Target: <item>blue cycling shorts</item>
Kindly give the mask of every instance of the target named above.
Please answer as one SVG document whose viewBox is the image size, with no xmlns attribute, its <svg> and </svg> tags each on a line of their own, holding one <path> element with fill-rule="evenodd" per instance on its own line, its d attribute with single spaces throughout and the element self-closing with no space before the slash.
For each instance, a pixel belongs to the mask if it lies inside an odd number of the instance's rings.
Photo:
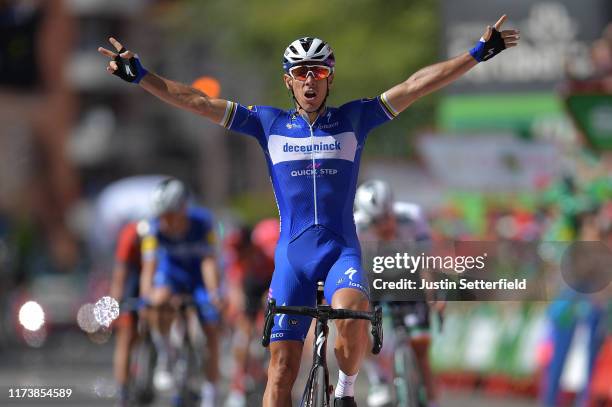
<svg viewBox="0 0 612 407">
<path fill-rule="evenodd" d="M 338 289 L 349 288 L 356 289 L 369 298 L 367 274 L 362 269 L 359 248 L 347 245 L 344 239 L 327 228 L 320 225 L 316 225 L 307 229 L 295 239 L 289 242 L 279 241 L 276 251 L 275 260 L 275 269 L 272 279 L 269 296 L 275 299 L 278 305 L 294 306 L 316 306 L 317 281 L 324 281 L 324 292 L 326 301 L 330 304 L 334 294 Z M 281 314 L 276 316 L 271 336 L 271 341 L 290 340 L 304 341 L 311 323 L 311 317 Z"/>
<path fill-rule="evenodd" d="M 138 272 L 134 272 L 134 270 L 128 270 L 128 273 L 124 282 L 123 287 L 123 294 L 121 299 L 121 303 L 140 297 L 140 276 Z M 136 313 L 136 310 L 129 307 L 120 308 L 120 313 Z"/>
<path fill-rule="evenodd" d="M 202 323 L 215 323 L 220 320 L 219 313 L 215 306 L 210 301 L 209 296 L 202 279 L 201 273 L 192 273 L 187 271 L 180 267 L 173 265 L 168 262 L 160 262 L 154 276 L 153 283 L 154 287 L 169 287 L 173 294 L 190 294 L 197 305 L 199 317 Z"/>
</svg>

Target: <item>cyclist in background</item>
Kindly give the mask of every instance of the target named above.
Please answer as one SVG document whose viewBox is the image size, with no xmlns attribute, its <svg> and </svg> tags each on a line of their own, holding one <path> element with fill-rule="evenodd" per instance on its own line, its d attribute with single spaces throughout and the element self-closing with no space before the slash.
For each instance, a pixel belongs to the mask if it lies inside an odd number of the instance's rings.
<svg viewBox="0 0 612 407">
<path fill-rule="evenodd" d="M 115 263 L 112 276 L 110 291 L 110 295 L 121 303 L 138 298 L 140 294 L 139 285 L 142 264 L 141 259 L 141 233 L 144 225 L 137 222 L 129 222 L 120 231 L 115 256 Z M 118 404 L 123 407 L 128 405 L 128 388 L 130 364 L 130 354 L 137 337 L 138 313 L 136 309 L 131 309 L 126 312 L 122 311 L 119 317 L 113 324 L 116 331 L 116 339 L 114 357 L 114 376 L 119 387 Z"/>
<path fill-rule="evenodd" d="M 259 222 L 252 231 L 247 227 L 240 228 L 227 237 L 227 258 L 228 262 L 226 271 L 230 284 L 237 295 L 232 296 L 235 302 L 234 307 L 237 311 L 237 329 L 234 333 L 233 340 L 234 346 L 235 368 L 229 397 L 226 404 L 227 407 L 237 407 L 246 406 L 245 391 L 249 374 L 249 368 L 253 369 L 251 356 L 249 350 L 256 328 L 257 317 L 263 309 L 265 295 L 270 285 L 274 263 L 273 253 L 279 233 L 279 225 L 277 220 L 271 219 Z"/>
<path fill-rule="evenodd" d="M 368 133 L 376 127 L 392 119 L 420 98 L 457 80 L 480 62 L 488 60 L 508 47 L 516 46 L 519 39 L 518 30 L 499 31 L 506 18 L 504 14 L 493 27 L 489 26 L 473 49 L 449 60 L 420 69 L 406 80 L 375 97 L 355 100 L 336 108 L 327 107 L 326 103 L 334 78 L 335 57 L 331 46 L 319 38 L 305 37 L 293 41 L 286 49 L 283 58 L 283 84 L 291 94 L 293 109 L 285 110 L 267 106 L 247 106 L 219 98 L 213 98 L 194 88 L 165 78 L 146 70 L 135 53 L 126 49 L 114 38 L 109 39 L 116 52 L 99 47 L 98 51 L 110 59 L 106 71 L 128 82 L 138 84 L 144 89 L 167 103 L 200 115 L 231 130 L 250 135 L 258 141 L 265 155 L 277 201 L 282 226 L 275 256 L 275 269 L 269 293 L 282 306 L 314 306 L 316 302 L 317 281 L 325 280 L 325 298 L 332 307 L 363 311 L 370 309 L 368 282 L 361 264 L 361 255 L 352 213 L 359 163 Z M 291 404 L 291 391 L 298 374 L 305 337 L 312 318 L 277 316 L 272 331 L 270 348 L 271 358 L 263 405 L 268 406 L 286 406 Z M 355 407 L 354 386 L 367 343 L 367 322 L 359 320 L 338 320 L 335 354 L 340 368 L 334 403 L 336 407 Z"/>
<path fill-rule="evenodd" d="M 364 183 L 357 189 L 355 201 L 355 221 L 360 242 L 391 242 L 396 241 L 401 244 L 408 244 L 413 243 L 426 245 L 430 240 L 430 228 L 421 207 L 412 203 L 395 201 L 392 190 L 389 184 L 381 180 L 372 180 Z M 392 314 L 395 327 L 406 328 L 427 390 L 427 396 L 430 406 L 435 406 L 437 397 L 429 363 L 430 327 L 429 307 L 427 301 L 388 302 Z M 370 359 L 365 365 L 371 387 L 368 397 L 368 404 L 372 407 L 387 406 L 392 400 L 390 389 L 381 379 L 385 377 L 380 365 Z M 441 309 L 442 303 L 438 302 L 436 306 Z"/>
<path fill-rule="evenodd" d="M 152 338 L 158 353 L 158 364 L 154 377 L 155 386 L 166 390 L 172 386 L 172 380 L 169 372 L 170 352 L 169 331 L 173 316 L 173 306 L 179 295 L 189 294 L 197 304 L 198 312 L 206 338 L 206 350 L 207 362 L 204 366 L 206 379 L 202 385 L 201 391 L 202 407 L 216 407 L 216 387 L 219 377 L 218 361 L 219 355 L 218 325 L 219 319 L 218 306 L 220 302 L 218 291 L 219 279 L 214 247 L 215 240 L 212 217 L 208 211 L 203 208 L 188 205 L 188 192 L 186 186 L 178 179 L 170 178 L 161 182 L 153 193 L 152 204 L 155 217 L 150 223 L 150 229 L 143 239 L 142 248 L 143 265 L 141 283 L 142 296 L 149 300 L 152 307 L 149 314 Z"/>
</svg>

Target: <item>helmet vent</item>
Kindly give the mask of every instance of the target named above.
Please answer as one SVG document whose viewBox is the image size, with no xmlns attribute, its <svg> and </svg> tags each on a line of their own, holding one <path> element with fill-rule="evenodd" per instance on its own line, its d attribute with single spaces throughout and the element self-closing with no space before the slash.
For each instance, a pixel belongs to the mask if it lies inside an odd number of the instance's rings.
<svg viewBox="0 0 612 407">
<path fill-rule="evenodd" d="M 313 40 L 313 38 L 309 37 L 306 38 L 300 41 L 301 44 L 306 52 L 308 52 L 312 44 Z"/>
<path fill-rule="evenodd" d="M 315 53 L 319 53 L 325 46 L 327 44 L 323 43 L 320 43 L 316 50 L 315 49 Z"/>
</svg>

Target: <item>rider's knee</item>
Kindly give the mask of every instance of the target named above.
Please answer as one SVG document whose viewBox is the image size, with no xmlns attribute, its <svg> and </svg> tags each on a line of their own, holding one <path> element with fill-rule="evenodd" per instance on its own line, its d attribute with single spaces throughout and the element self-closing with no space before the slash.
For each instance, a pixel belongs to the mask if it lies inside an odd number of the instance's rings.
<svg viewBox="0 0 612 407">
<path fill-rule="evenodd" d="M 290 349 L 281 348 L 272 352 L 270 364 L 270 371 L 271 373 L 269 379 L 273 385 L 280 386 L 291 386 L 295 380 L 299 369 L 299 354 L 296 359 L 295 353 Z"/>
<path fill-rule="evenodd" d="M 345 309 L 365 311 L 369 310 L 369 301 L 367 297 L 361 292 L 355 289 L 351 288 L 346 288 L 336 291 L 332 298 L 332 307 Z"/>
<path fill-rule="evenodd" d="M 157 287 L 159 288 L 154 288 L 150 296 L 152 306 L 160 310 L 165 310 L 170 308 L 170 303 L 172 296 L 172 292 L 164 287 Z"/>
<path fill-rule="evenodd" d="M 339 339 L 354 342 L 357 340 L 361 344 L 361 335 L 366 333 L 369 322 L 364 320 L 350 319 L 348 320 L 340 320 L 336 321 L 336 326 L 338 333 Z"/>
</svg>

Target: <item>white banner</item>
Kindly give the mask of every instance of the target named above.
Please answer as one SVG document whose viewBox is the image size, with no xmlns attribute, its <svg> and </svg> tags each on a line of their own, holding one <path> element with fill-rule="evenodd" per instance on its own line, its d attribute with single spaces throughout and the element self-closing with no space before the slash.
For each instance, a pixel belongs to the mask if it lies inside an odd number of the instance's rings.
<svg viewBox="0 0 612 407">
<path fill-rule="evenodd" d="M 282 162 L 304 160 L 312 160 L 312 155 L 314 150 L 315 159 L 338 159 L 354 161 L 357 148 L 357 140 L 354 132 L 345 132 L 340 134 L 324 136 L 306 137 L 300 138 L 277 135 L 270 135 L 268 141 L 268 148 L 272 162 L 275 164 Z"/>
<path fill-rule="evenodd" d="M 450 135 L 434 135 L 425 137 L 419 141 L 419 149 L 433 175 L 448 186 L 463 189 L 488 190 L 498 191 L 505 190 L 533 190 L 540 182 L 559 176 L 561 169 L 559 153 L 554 145 L 538 141 L 525 141 L 510 135 L 491 134 L 474 136 Z"/>
</svg>

